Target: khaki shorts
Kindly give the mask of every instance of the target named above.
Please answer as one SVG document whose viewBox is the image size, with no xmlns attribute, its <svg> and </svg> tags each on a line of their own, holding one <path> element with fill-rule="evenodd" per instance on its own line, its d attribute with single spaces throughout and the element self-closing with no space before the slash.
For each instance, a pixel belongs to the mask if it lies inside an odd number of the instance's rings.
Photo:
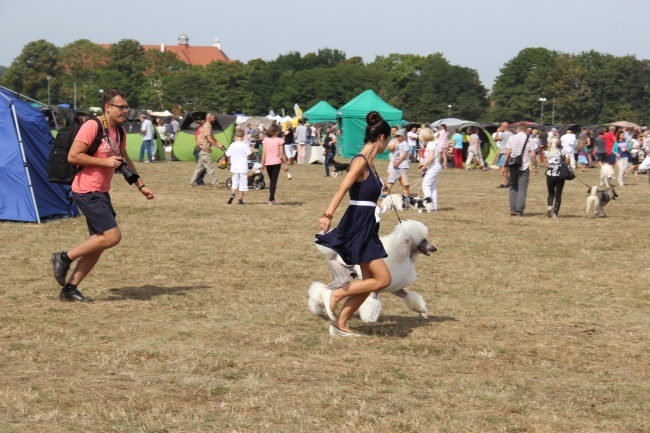
<svg viewBox="0 0 650 433">
<path fill-rule="evenodd" d="M 408 169 L 406 168 L 395 168 L 393 167 L 389 175 L 388 183 L 393 184 L 397 183 L 402 176 L 403 176 L 405 184 L 406 185 L 410 185 L 410 183 L 408 175 Z"/>
</svg>

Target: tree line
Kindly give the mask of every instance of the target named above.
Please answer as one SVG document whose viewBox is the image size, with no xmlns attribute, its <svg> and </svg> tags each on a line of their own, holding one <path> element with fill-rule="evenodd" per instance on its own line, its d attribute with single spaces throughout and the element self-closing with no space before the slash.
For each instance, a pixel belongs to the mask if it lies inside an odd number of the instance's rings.
<svg viewBox="0 0 650 433">
<path fill-rule="evenodd" d="M 179 113 L 185 110 L 205 110 L 233 114 L 262 115 L 270 112 L 292 114 L 295 103 L 305 110 L 323 99 L 338 108 L 366 89 L 371 88 L 390 104 L 404 111 L 404 119 L 412 121 L 430 121 L 449 116 L 478 121 L 542 121 L 542 98 L 546 98 L 545 123 L 569 123 L 593 124 L 624 120 L 646 124 L 650 115 L 650 62 L 631 56 L 618 57 L 593 51 L 576 54 L 568 54 L 542 48 L 526 48 L 503 66 L 490 92 L 480 81 L 477 70 L 450 64 L 440 52 L 428 55 L 400 54 L 380 55 L 367 64 L 359 57 L 347 57 L 343 51 L 326 48 L 305 55 L 295 52 L 280 55 L 274 60 L 255 59 L 248 62 L 214 62 L 204 67 L 188 65 L 171 53 L 144 49 L 138 41 L 125 39 L 105 49 L 83 38 L 60 48 L 45 40 L 29 42 L 9 67 L 0 67 L 0 84 L 37 100 L 47 101 L 49 97 L 52 104 L 74 103 L 75 87 L 77 108 L 100 106 L 102 88 L 121 88 L 127 93 L 130 106 L 157 111 L 170 109 Z"/>
</svg>

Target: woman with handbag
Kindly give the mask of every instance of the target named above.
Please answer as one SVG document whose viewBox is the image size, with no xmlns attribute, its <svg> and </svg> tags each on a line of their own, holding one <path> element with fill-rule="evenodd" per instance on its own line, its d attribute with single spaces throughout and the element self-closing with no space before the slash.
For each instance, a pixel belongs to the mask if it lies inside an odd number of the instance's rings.
<svg viewBox="0 0 650 433">
<path fill-rule="evenodd" d="M 547 218 L 558 218 L 559 209 L 561 204 L 563 187 L 565 183 L 565 177 L 563 177 L 562 164 L 563 162 L 567 168 L 569 162 L 567 157 L 563 155 L 558 146 L 558 140 L 551 140 L 548 150 L 544 151 L 544 155 L 547 161 L 546 180 L 548 193 L 547 204 L 548 204 L 547 213 Z"/>
</svg>

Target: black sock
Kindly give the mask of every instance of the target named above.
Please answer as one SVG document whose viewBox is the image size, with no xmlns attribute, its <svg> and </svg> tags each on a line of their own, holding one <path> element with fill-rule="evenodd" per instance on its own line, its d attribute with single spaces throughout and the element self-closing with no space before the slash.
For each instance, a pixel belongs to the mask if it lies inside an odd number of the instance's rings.
<svg viewBox="0 0 650 433">
<path fill-rule="evenodd" d="M 62 290 L 65 292 L 71 292 L 77 289 L 77 285 L 75 285 L 70 283 L 66 283 Z"/>
<path fill-rule="evenodd" d="M 61 260 L 63 261 L 67 264 L 71 264 L 72 262 L 72 261 L 67 254 L 67 252 L 63 252 L 61 256 Z"/>
</svg>

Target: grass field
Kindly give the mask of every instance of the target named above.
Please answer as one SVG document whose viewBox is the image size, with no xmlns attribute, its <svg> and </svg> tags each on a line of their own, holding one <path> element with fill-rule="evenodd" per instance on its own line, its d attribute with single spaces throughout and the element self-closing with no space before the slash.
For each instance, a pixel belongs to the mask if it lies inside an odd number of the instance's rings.
<svg viewBox="0 0 650 433">
<path fill-rule="evenodd" d="M 349 324 L 365 338 L 338 339 L 328 336 L 328 322 L 309 313 L 306 290 L 313 281 L 330 281 L 326 261 L 312 245 L 317 223 L 340 179 L 322 178 L 322 166 L 293 166 L 294 181 L 280 178 L 276 206 L 267 206 L 268 190 L 247 192 L 245 206 L 225 205 L 229 192 L 224 188 L 190 188 L 191 163 L 138 164 L 144 180 L 158 196 L 149 202 L 121 179 L 114 179 L 112 195 L 123 236 L 121 244 L 107 252 L 80 288 L 95 304 L 69 304 L 58 302 L 59 289 L 51 273 L 50 253 L 75 246 L 88 236 L 84 218 L 39 225 L 0 223 L 0 432 L 607 432 L 650 433 L 650 290 L 650 267 L 645 239 L 650 189 L 645 175 L 617 191 L 620 197 L 608 206 L 609 219 L 585 219 L 587 188 L 577 179 L 566 184 L 560 220 L 547 219 L 545 176 L 532 177 L 525 218 L 510 217 L 506 189 L 497 189 L 499 173 L 443 170 L 439 182 L 439 212 L 430 214 L 404 213 L 400 216 L 425 222 L 438 252 L 418 260 L 418 281 L 411 287 L 427 299 L 430 321 L 421 320 L 395 297 L 383 296 L 383 315 L 375 325 L 354 319 Z M 383 214 L 381 234 L 389 233 L 397 222 L 395 213 Z M 597 184 L 597 170 L 577 174 L 589 185 Z M 228 173 L 217 169 L 218 180 L 224 183 Z M 421 179 L 413 177 L 413 190 L 417 190 Z M 385 162 L 378 162 L 379 173 L 385 173 Z"/>
</svg>

